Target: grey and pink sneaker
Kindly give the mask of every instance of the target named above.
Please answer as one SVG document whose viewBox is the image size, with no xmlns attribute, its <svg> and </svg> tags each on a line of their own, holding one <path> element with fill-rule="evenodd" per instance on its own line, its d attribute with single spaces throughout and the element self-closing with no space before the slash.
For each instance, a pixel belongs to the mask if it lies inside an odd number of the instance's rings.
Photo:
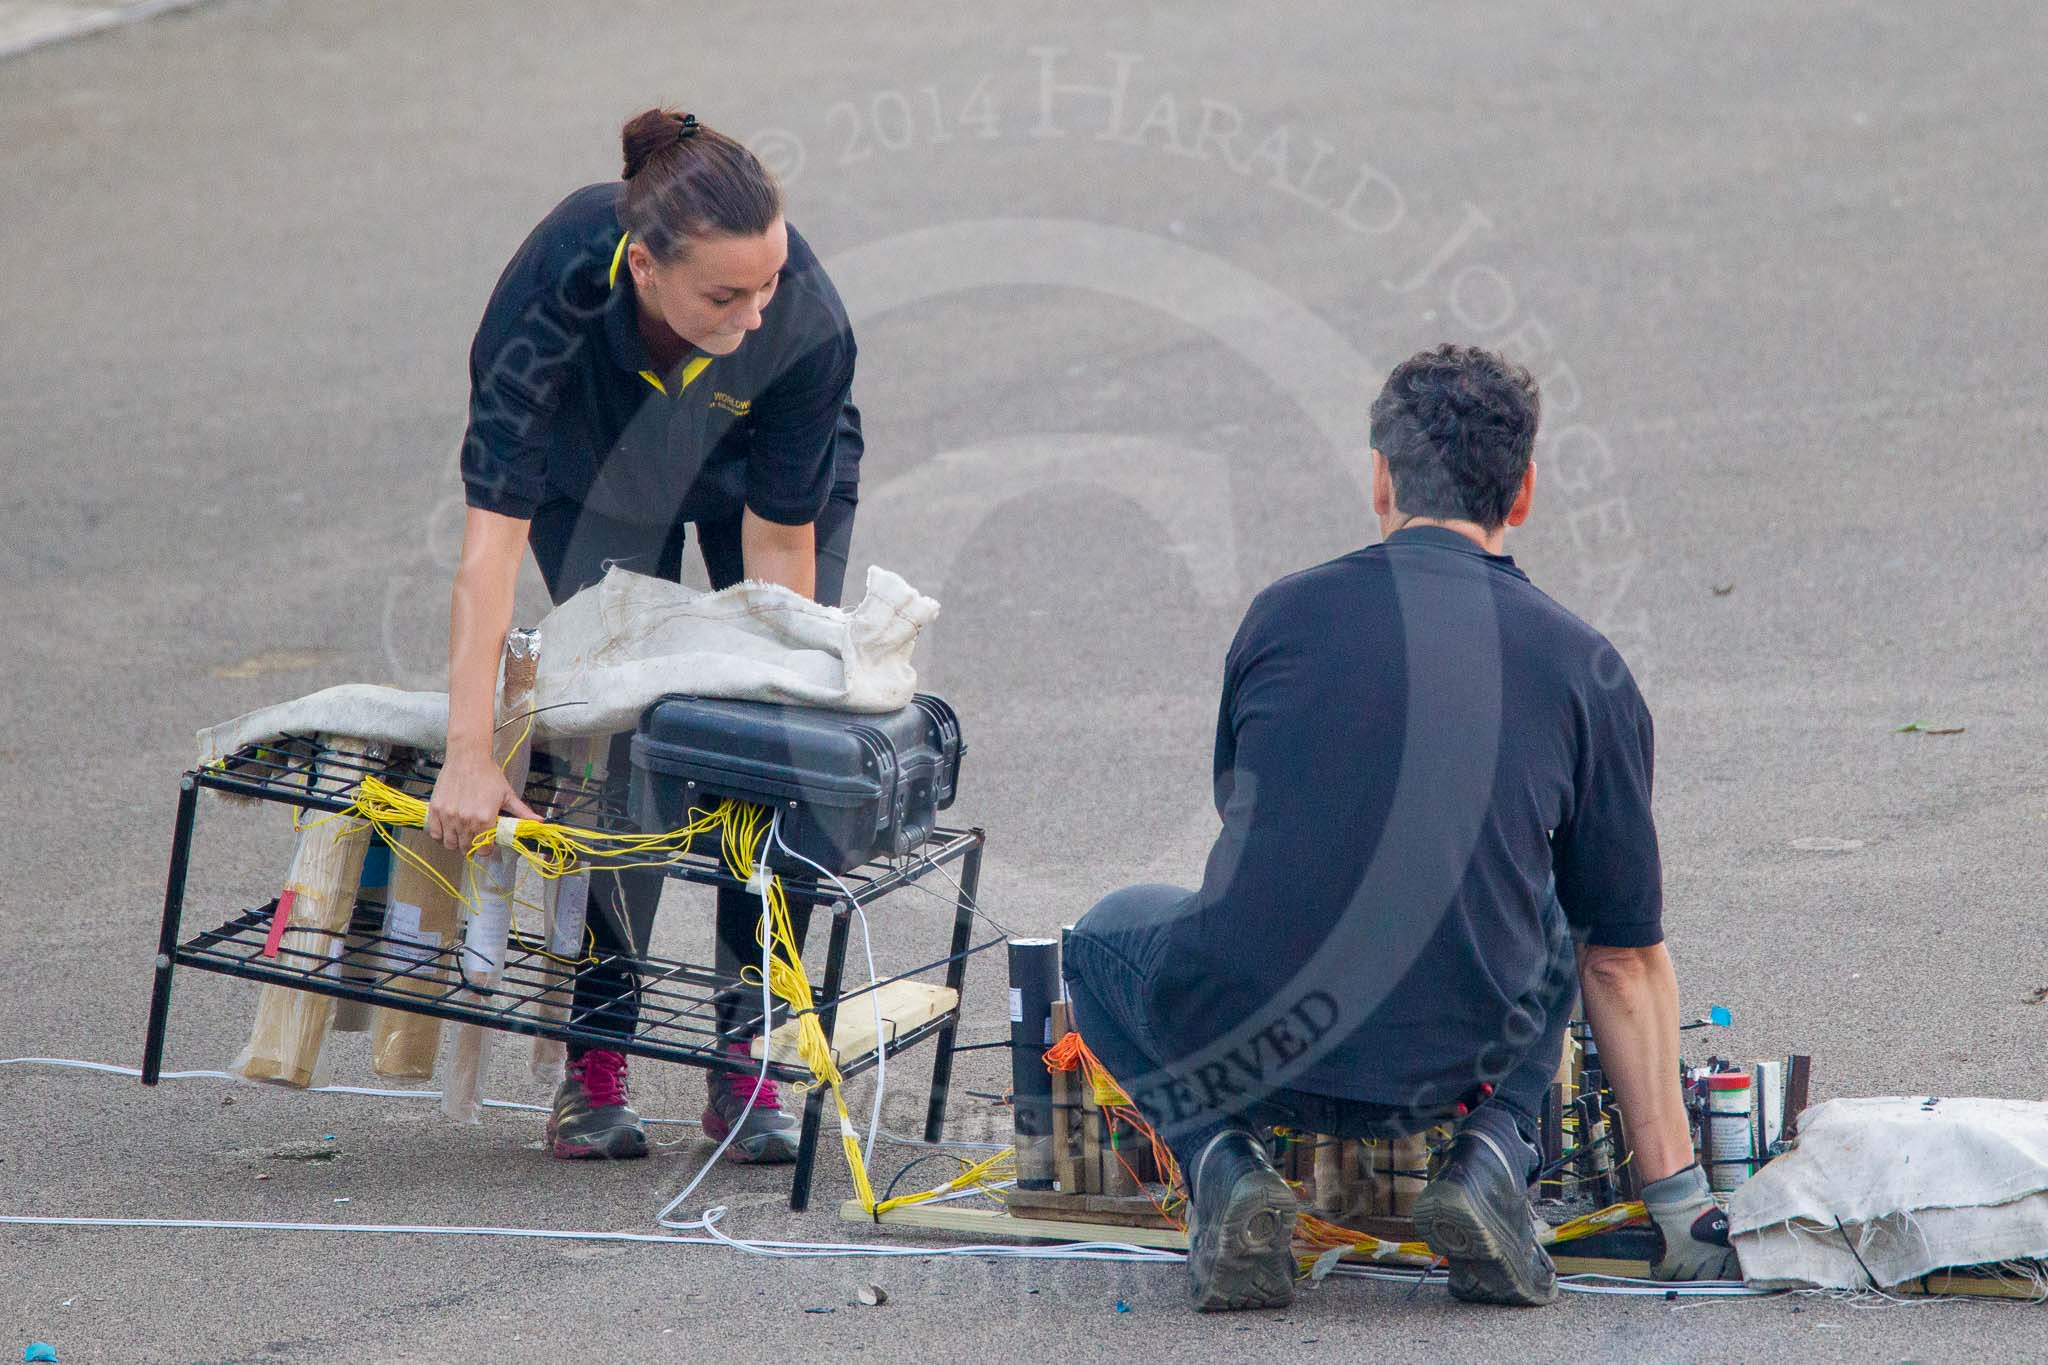
<svg viewBox="0 0 2048 1365">
<path fill-rule="evenodd" d="M 564 1081 L 559 1085 L 546 1128 L 549 1154 L 558 1159 L 625 1159 L 645 1157 L 648 1152 L 647 1138 L 639 1116 L 628 1104 L 626 1056 L 616 1051 L 593 1049 L 570 1061 Z"/>
<path fill-rule="evenodd" d="M 725 1049 L 738 1069 L 708 1073 L 709 1101 L 701 1119 L 705 1135 L 715 1141 L 723 1141 L 728 1133 L 737 1133 L 723 1155 L 727 1161 L 743 1164 L 777 1164 L 795 1161 L 799 1142 L 800 1122 L 796 1115 L 781 1109 L 776 1082 L 760 1078 L 758 1059 L 752 1058 L 745 1042 L 731 1042 Z"/>
</svg>

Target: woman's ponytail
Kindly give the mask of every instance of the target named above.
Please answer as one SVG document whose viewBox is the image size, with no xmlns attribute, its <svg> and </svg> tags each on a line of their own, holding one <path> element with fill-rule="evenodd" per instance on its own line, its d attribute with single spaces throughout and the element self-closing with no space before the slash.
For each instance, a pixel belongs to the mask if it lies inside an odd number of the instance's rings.
<svg viewBox="0 0 2048 1365">
<path fill-rule="evenodd" d="M 624 192 L 620 209 L 621 222 L 660 262 L 672 262 L 686 255 L 692 239 L 710 235 L 755 236 L 765 232 L 781 212 L 781 191 L 766 169 L 746 146 L 698 122 L 694 116 L 671 109 L 651 108 L 627 120 L 622 130 Z"/>
</svg>

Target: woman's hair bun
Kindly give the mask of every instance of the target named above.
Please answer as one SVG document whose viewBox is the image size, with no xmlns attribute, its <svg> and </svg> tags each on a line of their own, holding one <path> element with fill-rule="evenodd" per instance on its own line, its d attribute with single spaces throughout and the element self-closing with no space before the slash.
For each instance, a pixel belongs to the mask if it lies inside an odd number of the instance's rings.
<svg viewBox="0 0 2048 1365">
<path fill-rule="evenodd" d="M 622 129 L 623 179 L 631 180 L 657 155 L 679 145 L 697 133 L 701 127 L 694 115 L 666 108 L 651 108 L 629 119 Z"/>
<path fill-rule="evenodd" d="M 685 112 L 666 108 L 650 108 L 628 120 L 621 131 L 625 182 L 619 210 L 621 224 L 661 262 L 677 261 L 688 249 L 690 240 L 705 235 L 754 236 L 766 231 L 782 210 L 779 186 L 750 149 Z"/>
</svg>

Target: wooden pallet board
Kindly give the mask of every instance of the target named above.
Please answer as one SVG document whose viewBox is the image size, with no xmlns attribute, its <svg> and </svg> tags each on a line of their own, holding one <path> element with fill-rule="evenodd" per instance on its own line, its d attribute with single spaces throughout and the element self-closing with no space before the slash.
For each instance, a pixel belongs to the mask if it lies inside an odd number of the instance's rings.
<svg viewBox="0 0 2048 1365">
<path fill-rule="evenodd" d="M 879 1000 L 884 1036 L 893 1042 L 898 1036 L 956 1008 L 959 993 L 949 988 L 911 980 L 888 982 L 873 993 Z M 873 1051 L 876 1045 L 876 1001 L 863 994 L 841 1004 L 835 1022 L 833 1041 L 834 1061 L 840 1064 Z M 797 1021 L 791 1020 L 773 1030 L 766 1042 L 775 1063 L 800 1064 Z M 750 1044 L 751 1056 L 759 1060 L 765 1040 L 757 1036 Z"/>
<path fill-rule="evenodd" d="M 1178 1228 L 1118 1225 L 1045 1217 L 1019 1217 L 1004 1210 L 944 1204 L 914 1205 L 892 1210 L 875 1219 L 851 1199 L 840 1206 L 841 1220 L 953 1233 L 977 1240 L 990 1238 L 1061 1242 L 1109 1242 L 1141 1247 L 1180 1251 L 1187 1250 L 1186 1234 Z M 1905 1296 L 1961 1296 L 2033 1299 L 2036 1293 L 2027 1285 L 1961 1273 L 1943 1272 L 1884 1292 Z M 1589 1274 L 1638 1279 L 1649 1279 L 1649 1263 L 1643 1259 L 1605 1255 L 1576 1255 L 1554 1252 L 1553 1259 L 1560 1275 Z M 1614 1232 L 1587 1239 L 1588 1250 L 1602 1249 L 1617 1237 Z"/>
<path fill-rule="evenodd" d="M 1111 1225 L 1045 1218 L 1019 1218 L 1003 1210 L 944 1204 L 912 1205 L 888 1211 L 875 1218 L 854 1199 L 843 1202 L 839 1216 L 847 1222 L 916 1228 L 955 1233 L 974 1239 L 999 1238 L 1033 1241 L 1070 1242 L 1111 1242 L 1142 1247 L 1186 1251 L 1186 1234 L 1179 1229 Z"/>
<path fill-rule="evenodd" d="M 1148 1197 L 1142 1195 L 1124 1196 L 1087 1194 L 1071 1195 L 1057 1191 L 1028 1190 L 1014 1187 L 1004 1192 L 1004 1204 L 1013 1217 L 1038 1221 L 1048 1220 L 1168 1228 L 1173 1226 Z"/>
</svg>

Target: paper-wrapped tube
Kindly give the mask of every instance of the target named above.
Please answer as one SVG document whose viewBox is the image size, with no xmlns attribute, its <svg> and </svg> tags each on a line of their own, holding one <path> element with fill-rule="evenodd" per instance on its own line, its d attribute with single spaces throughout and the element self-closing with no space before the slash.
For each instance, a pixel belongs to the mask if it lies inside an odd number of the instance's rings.
<svg viewBox="0 0 2048 1365">
<path fill-rule="evenodd" d="M 279 960 L 294 967 L 305 967 L 315 958 L 337 959 L 357 900 L 366 825 L 321 812 L 305 812 L 302 817 L 292 863 L 280 901 L 289 920 L 279 943 Z M 312 1085 L 334 1013 L 335 998 L 268 983 L 261 988 L 249 1042 L 230 1069 L 249 1079 L 302 1088 Z M 342 764 L 368 756 L 374 746 L 353 737 L 327 736 L 323 743 Z"/>
<path fill-rule="evenodd" d="M 394 858 L 385 926 L 386 955 L 419 963 L 430 962 L 441 948 L 453 942 L 459 923 L 458 901 L 406 858 Z M 441 1019 L 409 1011 L 380 1007 L 374 1011 L 371 1029 L 373 1068 L 379 1076 L 395 1080 L 427 1080 L 433 1076 L 442 1033 Z M 405 829 L 397 835 L 405 852 L 426 862 L 459 891 L 464 873 L 464 858 L 428 837 L 424 829 Z M 446 990 L 449 975 L 441 968 L 424 966 L 391 979 L 391 988 L 408 994 L 437 995 Z M 404 970 L 394 959 L 378 964 L 391 972 Z"/>
<path fill-rule="evenodd" d="M 373 838 L 364 853 L 358 898 L 366 907 L 382 902 L 388 906 L 390 854 L 384 843 Z M 359 984 L 373 980 L 382 963 L 376 960 L 369 935 L 352 924 L 337 971 L 342 978 Z M 341 999 L 336 1001 L 332 1025 L 332 1032 L 365 1032 L 371 1026 L 373 1007 L 365 1001 Z"/>
<path fill-rule="evenodd" d="M 506 849 L 494 849 L 479 858 L 475 878 L 477 902 L 464 930 L 461 958 L 472 1001 L 488 1002 L 504 963 L 510 923 L 510 898 L 516 878 L 516 855 Z M 540 644 L 538 631 L 515 630 L 508 634 L 497 709 L 493 750 L 513 791 L 524 794 L 531 757 L 529 715 Z M 454 1057 L 443 1088 L 442 1111 L 457 1122 L 481 1122 L 481 1078 L 487 1062 L 489 1046 L 498 1030 L 460 1024 L 457 1028 Z"/>
<path fill-rule="evenodd" d="M 1059 944 L 1053 939 L 1011 939 L 1007 945 L 1009 966 L 1013 1107 L 1018 1188 L 1048 1190 L 1054 1186 L 1054 1168 L 1051 1075 L 1043 1059 L 1052 1042 L 1051 1009 L 1059 993 Z"/>
<path fill-rule="evenodd" d="M 543 1016 L 558 1023 L 568 1018 L 572 1002 L 571 969 L 565 965 L 583 959 L 590 874 L 583 872 L 545 881 L 542 899 L 548 960 L 543 969 L 551 987 L 539 1005 Z M 605 781 L 609 746 L 606 736 L 565 741 L 557 746 L 569 771 L 556 788 L 563 794 L 548 813 L 551 819 L 569 819 L 566 809 L 579 796 L 601 790 Z M 532 1045 L 530 1069 L 535 1080 L 546 1085 L 559 1085 L 566 1073 L 566 1045 L 559 1040 L 535 1036 Z"/>
</svg>

